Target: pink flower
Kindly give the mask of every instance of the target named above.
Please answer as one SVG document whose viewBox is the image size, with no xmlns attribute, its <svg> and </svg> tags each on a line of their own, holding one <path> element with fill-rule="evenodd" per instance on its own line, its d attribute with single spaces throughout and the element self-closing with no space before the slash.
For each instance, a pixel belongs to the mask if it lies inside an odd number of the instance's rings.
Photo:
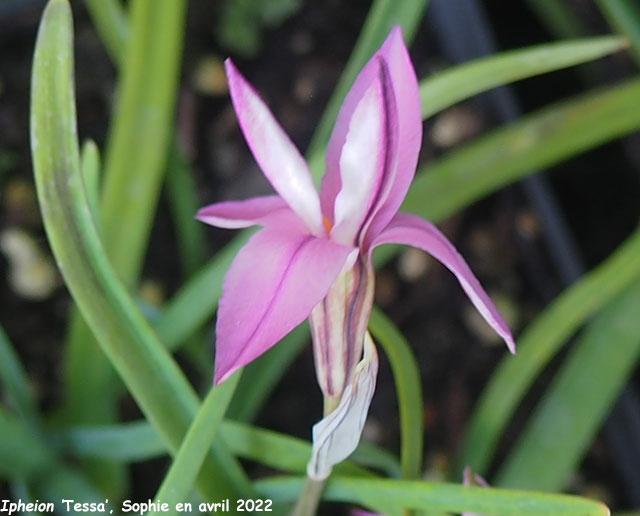
<svg viewBox="0 0 640 516">
<path fill-rule="evenodd" d="M 514 344 L 510 331 L 486 293 L 454 247 L 432 224 L 414 215 L 397 212 L 413 179 L 422 137 L 422 124 L 417 81 L 399 28 L 395 28 L 358 76 L 342 106 L 326 150 L 326 170 L 319 194 L 315 189 L 306 162 L 249 83 L 228 59 L 225 64 L 234 108 L 246 140 L 256 160 L 278 195 L 213 204 L 198 211 L 199 220 L 218 227 L 239 228 L 255 225 L 263 226 L 237 254 L 224 280 L 216 327 L 217 345 L 214 380 L 216 384 L 269 349 L 306 318 L 310 317 L 318 381 L 325 397 L 326 418 L 314 428 L 314 458 L 321 463 L 334 463 L 357 443 L 375 385 L 377 354 L 366 328 L 373 300 L 374 278 L 371 255 L 374 248 L 385 243 L 403 243 L 427 251 L 453 272 L 472 302 L 495 331 L 502 336 L 513 353 Z"/>
</svg>

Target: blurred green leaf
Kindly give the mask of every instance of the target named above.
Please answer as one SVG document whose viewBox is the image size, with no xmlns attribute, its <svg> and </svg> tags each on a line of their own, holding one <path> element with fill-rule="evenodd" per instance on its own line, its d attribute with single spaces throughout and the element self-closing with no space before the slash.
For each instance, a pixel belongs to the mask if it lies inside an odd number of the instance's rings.
<svg viewBox="0 0 640 516">
<path fill-rule="evenodd" d="M 420 83 L 420 96 L 423 120 L 460 101 L 498 86 L 587 62 L 600 58 L 628 47 L 628 42 L 624 37 L 614 36 L 602 36 L 540 45 L 516 50 L 507 51 L 447 69 L 432 76 Z"/>
<path fill-rule="evenodd" d="M 453 477 L 457 477 L 464 466 L 469 465 L 482 475 L 487 471 L 494 450 L 507 424 L 510 420 L 518 404 L 542 369 L 559 350 L 567 339 L 590 317 L 616 297 L 621 291 L 640 276 L 640 230 L 638 230 L 604 262 L 566 290 L 532 322 L 517 340 L 517 355 L 504 358 L 492 375 L 477 404 L 470 422 L 463 448 Z"/>
<path fill-rule="evenodd" d="M 264 29 L 277 26 L 296 13 L 302 5 L 302 0 L 226 0 L 222 5 L 222 13 L 218 25 L 217 36 L 223 45 L 233 52 L 239 53 L 246 57 L 254 57 L 261 48 L 262 41 L 261 34 Z"/>
<path fill-rule="evenodd" d="M 222 384 L 211 388 L 201 405 L 191 424 L 155 497 L 156 500 L 169 504 L 168 514 L 177 514 L 176 504 L 185 501 L 192 488 L 196 478 L 208 451 L 211 447 L 241 374 L 241 370 L 236 372 Z"/>
<path fill-rule="evenodd" d="M 590 324 L 574 345 L 568 357 L 554 377 L 515 446 L 511 451 L 497 474 L 496 484 L 501 486 L 552 491 L 562 491 L 579 463 L 633 371 L 640 355 L 640 318 L 637 311 L 640 306 L 640 283 L 637 279 L 633 284 L 609 304 Z"/>
<path fill-rule="evenodd" d="M 83 145 L 81 151 L 81 167 L 86 194 L 93 218 L 95 224 L 99 231 L 101 226 L 99 207 L 100 189 L 100 158 L 99 149 L 93 140 L 86 140 Z"/>
<path fill-rule="evenodd" d="M 195 219 L 194 216 L 200 206 L 200 201 L 197 195 L 197 189 L 189 167 L 179 150 L 177 143 L 174 141 L 168 158 L 166 183 L 170 209 L 174 223 L 176 237 L 178 241 L 178 252 L 180 256 L 184 277 L 189 277 L 203 264 L 205 252 L 204 241 L 204 225 Z"/>
<path fill-rule="evenodd" d="M 37 191 L 45 227 L 50 244 L 66 283 L 83 315 L 149 421 L 156 427 L 170 451 L 176 452 L 198 407 L 197 396 L 173 360 L 160 343 L 111 267 L 91 217 L 82 179 L 77 138 L 73 81 L 72 26 L 71 12 L 67 0 L 51 0 L 44 12 L 37 40 L 33 66 L 31 106 L 31 143 Z M 212 498 L 246 492 L 247 486 L 237 483 L 242 473 L 222 445 L 218 444 L 205 462 L 198 484 Z M 222 469 L 215 467 L 216 463 L 225 465 Z"/>
<path fill-rule="evenodd" d="M 400 418 L 401 450 L 402 477 L 408 479 L 420 478 L 422 473 L 423 445 L 423 417 L 424 409 L 422 395 L 422 386 L 416 360 L 407 341 L 393 323 L 375 306 L 369 321 L 369 329 L 376 340 L 382 347 L 390 362 L 394 380 Z"/>
<path fill-rule="evenodd" d="M 585 30 L 579 17 L 570 4 L 553 0 L 526 0 L 529 7 L 552 33 L 554 36 L 562 38 L 575 38 L 585 35 Z"/>
<path fill-rule="evenodd" d="M 245 422 L 253 421 L 271 393 L 273 388 L 298 355 L 304 344 L 309 341 L 309 328 L 306 322 L 300 325 L 282 339 L 279 343 L 246 367 L 243 376 L 245 380 L 240 382 L 228 412 L 228 418 Z"/>
<path fill-rule="evenodd" d="M 163 177 L 169 139 L 172 132 L 173 113 L 179 73 L 186 5 L 184 0 L 156 2 L 152 0 L 132 0 L 130 37 L 124 50 L 118 84 L 119 94 L 110 128 L 104 162 L 100 224 L 100 234 L 111 263 L 119 277 L 129 289 L 135 287 L 146 248 Z M 65 394 L 62 417 L 70 421 L 100 423 L 114 420 L 117 398 L 121 390 L 117 378 L 85 324 L 77 320 L 79 315 L 72 315 L 65 354 Z M 125 18 L 109 17 L 111 21 L 117 19 L 124 24 Z M 127 29 L 122 29 L 123 39 Z"/>
<path fill-rule="evenodd" d="M 0 327 L 0 382 L 8 396 L 11 406 L 15 409 L 22 419 L 26 422 L 33 428 L 37 428 L 39 417 L 37 407 L 33 399 L 29 384 L 28 377 L 23 367 L 17 354 L 2 327 Z"/>
<path fill-rule="evenodd" d="M 434 483 L 418 481 L 380 479 L 365 479 L 338 477 L 330 477 L 322 498 L 328 501 L 337 501 L 354 503 L 379 510 L 382 506 L 386 513 L 392 516 L 401 514 L 400 507 L 433 511 L 470 512 L 481 514 L 503 516 L 609 516 L 609 511 L 603 504 L 574 496 L 464 486 L 457 484 Z M 279 502 L 293 500 L 300 491 L 303 479 L 292 477 L 273 477 L 254 483 L 259 494 Z"/>
<path fill-rule="evenodd" d="M 74 456 L 99 458 L 127 462 L 136 462 L 158 457 L 166 454 L 166 450 L 156 430 L 146 422 L 137 422 L 106 426 L 72 428 L 54 436 L 53 441 L 59 449 Z M 255 461 L 275 469 L 292 473 L 304 473 L 311 453 L 311 444 L 300 439 L 272 431 L 229 420 L 223 420 L 220 430 L 222 439 L 232 453 L 246 459 Z M 379 466 L 385 471 L 397 471 L 398 465 L 378 448 L 370 445 L 366 445 L 355 451 L 352 459 Z M 335 467 L 337 472 L 346 475 L 361 475 L 368 473 L 362 469 L 354 466 L 353 462 L 346 461 Z"/>
<path fill-rule="evenodd" d="M 93 21 L 110 57 L 115 63 L 119 64 L 125 51 L 129 35 L 129 27 L 125 12 L 119 0 L 85 0 L 85 5 Z"/>
<path fill-rule="evenodd" d="M 595 0 L 604 16 L 609 22 L 619 33 L 624 35 L 628 38 L 631 45 L 631 52 L 635 58 L 637 64 L 640 64 L 640 7 L 636 0 Z"/>
</svg>

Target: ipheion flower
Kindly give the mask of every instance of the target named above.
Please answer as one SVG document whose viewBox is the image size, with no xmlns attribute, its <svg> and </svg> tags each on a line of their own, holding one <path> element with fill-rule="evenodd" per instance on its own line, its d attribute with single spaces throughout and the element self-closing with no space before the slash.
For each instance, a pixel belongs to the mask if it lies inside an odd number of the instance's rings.
<svg viewBox="0 0 640 516">
<path fill-rule="evenodd" d="M 326 170 L 318 195 L 306 162 L 262 100 L 229 59 L 225 63 L 232 102 L 243 133 L 255 159 L 278 195 L 212 204 L 198 211 L 197 219 L 224 229 L 263 226 L 238 253 L 225 277 L 217 317 L 214 383 L 219 384 L 236 370 L 263 354 L 308 316 L 311 327 L 317 376 L 325 401 L 325 418 L 313 427 L 313 453 L 307 472 L 314 479 L 327 478 L 333 465 L 347 457 L 357 446 L 375 387 L 378 364 L 376 348 L 366 328 L 373 302 L 374 274 L 371 258 L 373 249 L 384 243 L 410 244 L 429 253 L 450 269 L 483 317 L 514 352 L 514 343 L 509 329 L 474 275 L 452 245 L 432 224 L 412 214 L 397 213 L 415 172 L 422 135 L 422 124 L 417 80 L 399 28 L 395 28 L 357 77 L 340 110 L 326 150 Z"/>
</svg>

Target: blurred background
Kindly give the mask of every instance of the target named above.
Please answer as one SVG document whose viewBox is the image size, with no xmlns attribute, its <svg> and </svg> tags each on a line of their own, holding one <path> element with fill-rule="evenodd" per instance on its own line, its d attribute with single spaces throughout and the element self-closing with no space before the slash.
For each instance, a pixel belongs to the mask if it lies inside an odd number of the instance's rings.
<svg viewBox="0 0 640 516">
<path fill-rule="evenodd" d="M 298 147 L 304 151 L 353 47 L 370 7 L 370 1 L 308 0 L 190 0 L 176 115 L 177 141 L 197 187 L 200 204 L 245 198 L 270 191 L 242 139 L 227 93 L 222 61 L 229 55 L 261 94 Z M 565 287 L 606 258 L 636 228 L 640 213 L 640 135 L 632 134 L 577 156 L 494 194 L 440 224 L 513 326 L 516 335 Z M 30 69 L 38 21 L 46 2 L 39 0 L 0 0 L 0 321 L 23 361 L 42 411 L 54 413 L 61 396 L 61 355 L 70 301 L 48 248 L 34 192 L 28 140 Z M 441 480 L 458 450 L 471 409 L 499 359 L 505 354 L 504 347 L 483 323 L 447 270 L 421 252 L 406 250 L 377 273 L 376 301 L 403 331 L 418 358 L 424 389 L 426 478 Z M 613 33 L 613 29 L 597 2 L 585 0 L 499 2 L 487 0 L 431 0 L 410 49 L 419 80 L 459 63 L 501 51 L 573 37 Z M 598 61 L 519 82 L 470 99 L 426 121 L 420 163 L 429 162 L 499 126 L 545 106 L 596 87 L 615 84 L 637 73 L 637 63 L 628 51 Z M 567 487 L 572 492 L 595 496 L 621 510 L 640 506 L 640 370 L 636 365 L 634 375 Z M 116 71 L 81 1 L 71 1 L 75 24 L 76 81 L 79 134 L 103 147 L 116 95 Z M 311 426 L 318 419 L 321 396 L 315 384 L 311 348 L 307 346 L 256 418 L 259 425 L 308 439 Z M 161 199 L 138 294 L 149 310 L 160 305 L 185 281 L 167 197 Z M 364 438 L 395 450 L 398 442 L 397 408 L 390 369 L 382 355 L 381 371 Z M 498 450 L 498 460 L 507 454 L 526 417 L 544 391 L 562 359 L 563 353 L 545 370 L 521 406 Z M 212 363 L 212 324 L 202 330 L 207 345 L 179 354 L 181 363 L 196 384 L 209 382 Z M 165 458 L 132 465 L 132 499 L 152 497 L 167 465 Z M 204 227 L 205 232 L 206 247 L 195 251 L 200 264 L 231 240 L 234 232 Z M 132 400 L 124 398 L 119 409 L 124 421 L 140 417 Z M 249 465 L 258 474 L 265 469 Z M 0 496 L 7 494 L 0 481 Z"/>
</svg>

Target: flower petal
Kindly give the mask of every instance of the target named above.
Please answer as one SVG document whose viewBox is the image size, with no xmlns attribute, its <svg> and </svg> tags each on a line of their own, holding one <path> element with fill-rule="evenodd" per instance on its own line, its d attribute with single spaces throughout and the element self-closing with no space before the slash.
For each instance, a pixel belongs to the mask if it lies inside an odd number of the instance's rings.
<svg viewBox="0 0 640 516">
<path fill-rule="evenodd" d="M 246 140 L 256 160 L 267 178 L 281 196 L 305 223 L 311 232 L 318 236 L 324 234 L 319 198 L 314 186 L 305 160 L 275 119 L 273 115 L 252 87 L 234 66 L 231 60 L 227 59 L 225 64 L 231 96 L 235 111 Z"/>
<path fill-rule="evenodd" d="M 216 350 L 214 382 L 218 384 L 239 368 L 250 362 L 270 348 L 308 316 L 316 304 L 320 302 L 339 273 L 352 249 L 341 246 L 325 239 L 319 239 L 287 223 L 274 223 L 255 234 L 236 256 L 224 280 L 222 296 L 220 300 L 216 330 Z"/>
<path fill-rule="evenodd" d="M 430 223 L 414 215 L 399 213 L 392 220 L 383 232 L 374 240 L 372 248 L 385 243 L 397 243 L 409 245 L 422 249 L 432 255 L 447 267 L 457 278 L 466 294 L 487 322 L 505 341 L 510 351 L 515 354 L 515 344 L 508 326 L 464 260 L 454 247 L 438 229 Z"/>
<path fill-rule="evenodd" d="M 381 212 L 377 214 L 375 226 L 378 232 L 396 212 L 405 196 L 414 174 L 422 137 L 422 122 L 417 80 L 399 27 L 395 27 L 381 47 L 358 75 L 341 108 L 328 144 L 326 154 L 326 172 L 322 184 L 321 197 L 322 213 L 332 221 L 334 202 L 341 188 L 340 163 L 340 155 L 348 134 L 350 121 L 357 106 L 377 74 L 378 66 L 375 62 L 381 58 L 388 65 L 394 97 L 397 105 L 398 135 L 398 155 L 393 185 Z"/>
<path fill-rule="evenodd" d="M 341 181 L 341 188 L 335 200 L 334 211 L 334 221 L 331 236 L 333 240 L 346 245 L 355 243 L 366 220 L 370 215 L 390 168 L 395 148 L 390 144 L 395 142 L 395 127 L 390 127 L 388 123 L 396 118 L 387 115 L 387 109 L 392 106 L 391 115 L 395 109 L 395 102 L 386 100 L 392 91 L 385 92 L 385 86 L 390 87 L 389 81 L 385 81 L 386 65 L 378 58 L 378 73 L 358 103 L 350 120 L 345 142 L 341 152 L 339 164 Z"/>
<path fill-rule="evenodd" d="M 378 368 L 378 357 L 375 345 L 368 331 L 364 340 L 364 355 L 356 369 L 350 384 L 346 388 L 337 408 L 313 427 L 313 446 L 312 457 L 307 468 L 308 477 L 317 480 L 325 480 L 331 472 L 332 467 L 348 457 L 358 445 L 375 388 Z"/>
<path fill-rule="evenodd" d="M 196 216 L 197 219 L 212 226 L 232 229 L 239 228 L 244 228 L 255 225 L 262 225 L 279 210 L 285 209 L 289 210 L 289 205 L 279 196 L 273 195 L 271 196 L 257 197 L 246 200 L 221 202 L 209 205 L 200 209 Z"/>
</svg>

